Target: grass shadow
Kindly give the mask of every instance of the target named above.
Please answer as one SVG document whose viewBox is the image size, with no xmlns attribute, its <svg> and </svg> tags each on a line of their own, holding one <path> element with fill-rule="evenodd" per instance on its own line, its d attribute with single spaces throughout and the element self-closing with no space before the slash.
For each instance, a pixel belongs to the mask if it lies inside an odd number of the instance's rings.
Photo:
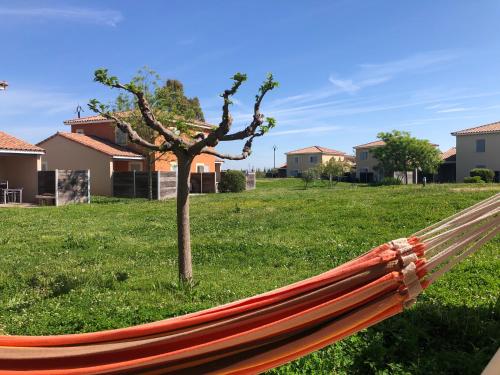
<svg viewBox="0 0 500 375">
<path fill-rule="evenodd" d="M 437 303 L 422 303 L 398 316 L 394 317 L 371 328 L 362 333 L 364 341 L 368 344 L 354 357 L 352 374 L 372 374 L 379 373 L 383 369 L 392 373 L 431 374 L 480 374 L 500 345 L 500 297 L 496 303 L 486 307 L 444 306 Z"/>
</svg>

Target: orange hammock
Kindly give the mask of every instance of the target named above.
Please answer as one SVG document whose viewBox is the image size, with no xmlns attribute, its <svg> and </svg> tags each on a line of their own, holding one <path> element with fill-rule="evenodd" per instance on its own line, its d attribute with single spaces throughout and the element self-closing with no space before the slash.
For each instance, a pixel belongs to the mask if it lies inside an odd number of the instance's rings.
<svg viewBox="0 0 500 375">
<path fill-rule="evenodd" d="M 134 327 L 91 333 L 54 336 L 0 336 L 0 374 L 186 374 L 254 374 L 281 365 L 324 347 L 401 312 L 413 303 L 420 293 L 454 265 L 499 233 L 500 193 L 407 238 L 395 240 L 377 247 L 350 262 L 317 276 L 259 295 L 199 312 Z"/>
</svg>

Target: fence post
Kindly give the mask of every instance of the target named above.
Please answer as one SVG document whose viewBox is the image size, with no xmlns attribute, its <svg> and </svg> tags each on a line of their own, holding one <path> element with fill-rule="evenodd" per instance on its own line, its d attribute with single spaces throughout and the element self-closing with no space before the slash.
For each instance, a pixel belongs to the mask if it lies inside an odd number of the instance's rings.
<svg viewBox="0 0 500 375">
<path fill-rule="evenodd" d="M 133 198 L 136 198 L 136 172 L 137 171 L 133 170 Z"/>
<path fill-rule="evenodd" d="M 157 200 L 160 200 L 161 198 L 160 193 L 161 195 L 161 189 L 160 191 L 161 186 L 160 182 L 161 172 L 159 171 L 155 172 L 157 173 Z"/>
<path fill-rule="evenodd" d="M 55 198 L 55 206 L 57 207 L 59 205 L 58 198 L 58 169 L 55 169 L 54 173 L 55 181 L 55 187 L 54 185 L 55 190 L 54 194 Z"/>
<path fill-rule="evenodd" d="M 88 169 L 87 172 L 87 181 L 88 197 L 88 202 L 90 205 L 91 201 L 90 184 L 91 183 L 90 178 L 90 169 Z"/>
</svg>

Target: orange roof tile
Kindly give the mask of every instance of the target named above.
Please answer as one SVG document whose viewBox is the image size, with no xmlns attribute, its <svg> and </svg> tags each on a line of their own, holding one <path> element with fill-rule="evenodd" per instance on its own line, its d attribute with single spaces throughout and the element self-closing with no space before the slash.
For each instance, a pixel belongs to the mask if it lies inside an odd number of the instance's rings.
<svg viewBox="0 0 500 375">
<path fill-rule="evenodd" d="M 456 149 L 455 147 L 451 147 L 450 149 L 442 153 L 441 154 L 441 159 L 443 160 L 447 160 L 449 158 L 456 156 Z"/>
<path fill-rule="evenodd" d="M 340 151 L 323 147 L 319 146 L 312 146 L 304 148 L 288 152 L 285 154 L 302 154 L 317 153 L 328 154 L 341 155 L 345 155 L 345 152 Z"/>
<path fill-rule="evenodd" d="M 466 135 L 483 134 L 496 133 L 500 132 L 500 122 L 496 122 L 488 124 L 487 124 L 470 128 L 450 133 L 455 136 L 458 135 Z"/>
<path fill-rule="evenodd" d="M 59 132 L 39 143 L 39 145 L 42 144 L 50 139 L 55 137 L 60 136 L 105 154 L 113 157 L 128 158 L 143 158 L 143 156 L 137 153 L 131 151 L 124 147 L 110 142 L 94 136 L 90 136 L 82 134 L 76 133 Z"/>
<path fill-rule="evenodd" d="M 114 120 L 110 120 L 106 118 L 101 115 L 94 115 L 90 116 L 65 120 L 63 123 L 67 125 L 89 124 L 93 123 L 106 122 L 114 122 Z M 188 124 L 207 129 L 211 129 L 215 126 L 202 121 L 192 119 L 187 121 Z M 121 112 L 115 113 L 120 116 L 126 117 L 130 111 L 125 111 Z"/>
<path fill-rule="evenodd" d="M 381 140 L 377 140 L 377 141 L 370 142 L 365 144 L 357 145 L 359 146 L 354 146 L 355 150 L 357 148 L 368 148 L 377 147 L 385 145 L 385 142 Z"/>
<path fill-rule="evenodd" d="M 4 132 L 0 131 L 0 150 L 4 152 L 12 151 L 15 152 L 24 152 L 28 153 L 31 152 L 37 154 L 45 153 L 43 149 L 37 146 L 33 145 L 21 140 L 14 137 Z"/>
</svg>

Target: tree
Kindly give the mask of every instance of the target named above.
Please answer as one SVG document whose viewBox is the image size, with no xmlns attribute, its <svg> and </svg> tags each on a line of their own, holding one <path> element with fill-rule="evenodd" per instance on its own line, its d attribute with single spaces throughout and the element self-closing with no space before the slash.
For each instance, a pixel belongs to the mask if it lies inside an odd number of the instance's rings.
<svg viewBox="0 0 500 375">
<path fill-rule="evenodd" d="M 412 137 L 409 132 L 393 130 L 392 132 L 384 132 L 377 134 L 378 138 L 384 141 L 384 145 L 376 148 L 371 151 L 379 162 L 378 168 L 383 170 L 386 174 L 400 171 L 404 173 L 406 185 L 408 182 L 408 171 L 416 169 L 426 173 L 435 173 L 438 167 L 441 162 L 439 150 L 427 140 L 419 139 Z"/>
<path fill-rule="evenodd" d="M 343 176 L 347 169 L 348 168 L 346 163 L 342 161 L 337 161 L 333 156 L 332 158 L 328 160 L 328 162 L 324 164 L 323 169 L 323 173 L 329 177 L 330 187 L 334 186 L 333 185 L 333 178 Z"/>
<path fill-rule="evenodd" d="M 142 88 L 133 82 L 121 83 L 117 77 L 108 75 L 108 69 L 97 69 L 94 75 L 94 80 L 111 88 L 116 88 L 132 94 L 145 123 L 150 129 L 158 133 L 160 141 L 151 142 L 141 136 L 125 118 L 118 116 L 107 106 L 94 99 L 89 102 L 89 107 L 94 111 L 109 119 L 114 120 L 119 128 L 128 134 L 130 141 L 146 149 L 161 153 L 171 151 L 177 156 L 178 170 L 177 193 L 177 219 L 179 266 L 179 278 L 182 283 L 191 284 L 193 279 L 190 232 L 189 199 L 189 181 L 191 165 L 196 155 L 207 154 L 230 160 L 244 160 L 251 154 L 254 139 L 262 136 L 275 126 L 277 122 L 272 118 L 266 117 L 260 112 L 261 104 L 266 94 L 278 86 L 271 73 L 260 87 L 254 101 L 252 121 L 245 127 L 238 131 L 230 132 L 234 120 L 230 112 L 231 98 L 235 95 L 242 84 L 247 78 L 246 74 L 237 73 L 232 77 L 233 83 L 231 88 L 224 91 L 221 95 L 223 100 L 222 111 L 222 117 L 220 123 L 206 135 L 197 131 L 175 113 L 154 110 Z M 214 148 L 221 142 L 235 141 L 245 140 L 241 154 L 235 155 L 220 153 Z"/>
<path fill-rule="evenodd" d="M 158 73 L 144 65 L 136 74 L 132 79 L 131 82 L 142 90 L 151 107 L 157 114 L 161 112 L 163 117 L 167 116 L 178 116 L 184 120 L 197 120 L 204 121 L 204 115 L 197 97 L 189 98 L 185 96 L 183 85 L 180 81 L 171 79 L 166 80 L 164 85 L 161 87 L 161 78 Z M 133 96 L 130 92 L 123 92 L 118 95 L 112 108 L 117 116 L 125 116 L 125 120 L 129 122 L 134 130 L 138 132 L 139 136 L 153 144 L 158 137 L 159 133 L 147 125 Z M 154 162 L 158 159 L 156 151 L 148 149 L 143 149 L 142 152 L 146 157 L 147 161 L 148 181 L 148 196 L 151 201 L 153 198 L 152 171 L 154 168 Z"/>
<path fill-rule="evenodd" d="M 314 168 L 310 168 L 301 173 L 301 178 L 304 183 L 304 188 L 307 189 L 310 182 L 311 183 L 317 176 L 317 172 Z"/>
<path fill-rule="evenodd" d="M 172 79 L 168 79 L 163 87 L 159 88 L 155 93 L 157 99 L 162 109 L 172 114 L 180 115 L 186 119 L 193 119 L 201 121 L 205 121 L 203 112 L 201 108 L 199 100 L 197 97 L 191 98 L 186 97 L 184 93 L 184 86 L 180 81 Z"/>
</svg>

